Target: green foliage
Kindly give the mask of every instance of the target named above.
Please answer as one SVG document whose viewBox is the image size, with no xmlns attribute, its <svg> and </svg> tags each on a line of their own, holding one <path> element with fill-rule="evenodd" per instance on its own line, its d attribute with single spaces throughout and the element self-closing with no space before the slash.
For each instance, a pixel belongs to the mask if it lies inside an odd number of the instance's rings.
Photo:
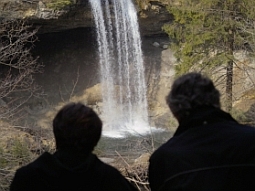
<svg viewBox="0 0 255 191">
<path fill-rule="evenodd" d="M 177 120 L 173 117 L 172 116 L 169 120 L 169 125 L 168 126 L 170 131 L 174 128 L 178 127 L 179 124 Z"/>
<path fill-rule="evenodd" d="M 8 163 L 8 161 L 5 157 L 4 159 L 4 152 L 3 148 L 0 147 L 0 157 L 1 155 L 0 160 L 0 169 L 1 169 L 6 167 Z"/>
<path fill-rule="evenodd" d="M 52 0 L 51 2 L 46 4 L 47 7 L 51 9 L 58 10 L 65 8 L 67 6 L 71 5 L 73 2 L 73 0 Z"/>
<path fill-rule="evenodd" d="M 226 71 L 226 79 L 227 83 L 226 88 L 226 99 L 225 101 L 227 110 L 230 111 L 232 103 L 232 91 L 233 65 L 236 61 L 234 57 L 234 52 L 238 50 L 246 50 L 248 46 L 252 48 L 245 52 L 249 52 L 253 47 L 255 51 L 255 30 L 254 28 L 255 4 L 248 0 L 170 0 L 170 4 L 168 10 L 174 17 L 174 23 L 163 25 L 163 30 L 167 33 L 172 41 L 171 48 L 175 53 L 177 59 L 176 72 L 178 76 L 191 70 L 203 72 L 213 71 L 214 67 L 223 66 L 230 69 Z"/>
<path fill-rule="evenodd" d="M 180 0 L 176 1 L 172 0 L 167 10 L 174 15 L 174 23 L 164 25 L 163 29 L 173 41 L 171 48 L 175 51 L 175 55 L 179 64 L 176 68 L 179 74 L 184 73 L 194 67 L 202 69 L 211 68 L 226 64 L 230 61 L 234 61 L 233 55 L 233 51 L 242 48 L 244 43 L 252 36 L 240 29 L 247 21 L 251 21 L 254 17 L 254 10 L 255 4 L 247 0 Z"/>
<path fill-rule="evenodd" d="M 246 112 L 240 111 L 242 110 L 232 109 L 231 113 L 232 117 L 238 121 L 239 123 L 246 124 L 247 122 L 247 117 L 245 113 Z"/>
<path fill-rule="evenodd" d="M 148 4 L 150 2 L 147 0 L 135 0 L 136 3 L 141 10 L 143 6 L 141 5 L 145 4 Z"/>
<path fill-rule="evenodd" d="M 33 159 L 33 155 L 31 152 L 27 143 L 18 139 L 15 139 L 10 142 L 7 144 L 11 144 L 7 146 L 9 147 L 4 148 L 2 145 L 0 148 L 0 156 L 1 154 L 0 163 L 0 169 L 5 168 L 8 166 L 9 168 L 25 164 L 31 160 L 32 157 Z"/>
<path fill-rule="evenodd" d="M 30 160 L 28 160 L 31 155 L 31 153 L 29 149 L 29 145 L 25 142 L 22 142 L 22 141 L 18 139 L 14 139 L 13 144 L 11 148 L 10 153 L 15 159 L 20 159 L 22 163 L 29 161 Z"/>
<path fill-rule="evenodd" d="M 35 158 L 35 155 L 31 152 L 29 148 L 29 144 L 24 141 L 20 139 L 17 138 L 12 140 L 5 145 L 0 145 L 0 168 L 1 172 L 0 177 L 0 190 L 5 191 L 9 190 L 10 181 L 11 181 L 17 168 L 18 168 L 28 163 Z"/>
</svg>

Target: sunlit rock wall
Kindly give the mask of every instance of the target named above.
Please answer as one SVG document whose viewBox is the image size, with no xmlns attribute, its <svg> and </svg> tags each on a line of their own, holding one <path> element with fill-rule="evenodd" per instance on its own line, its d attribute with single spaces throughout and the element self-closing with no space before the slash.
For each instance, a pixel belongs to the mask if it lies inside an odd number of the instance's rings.
<svg viewBox="0 0 255 191">
<path fill-rule="evenodd" d="M 46 33 L 53 32 L 82 27 L 91 27 L 94 25 L 90 6 L 87 0 L 21 0 L 0 0 L 0 19 L 17 19 L 26 18 L 31 23 L 40 27 L 39 33 Z M 153 1 L 154 3 L 148 2 L 143 6 L 137 5 L 137 13 L 138 13 L 141 31 L 143 35 L 148 35 L 163 34 L 161 28 L 163 24 L 172 20 L 172 16 L 167 12 L 166 7 L 167 4 L 155 3 L 158 1 Z"/>
</svg>

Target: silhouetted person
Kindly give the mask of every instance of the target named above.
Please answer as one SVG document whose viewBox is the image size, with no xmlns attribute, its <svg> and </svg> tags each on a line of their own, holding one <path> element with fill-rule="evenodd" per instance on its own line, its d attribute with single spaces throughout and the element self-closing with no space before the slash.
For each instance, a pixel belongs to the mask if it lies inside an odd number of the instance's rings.
<svg viewBox="0 0 255 191">
<path fill-rule="evenodd" d="M 97 144 L 100 138 L 102 129 L 102 122 L 96 113 L 90 108 L 80 103 L 72 103 L 65 106 L 58 112 L 53 121 L 53 128 L 56 144 L 56 152 L 53 154 L 46 152 L 33 162 L 25 166 L 18 169 L 12 182 L 10 187 L 10 191 L 132 191 L 136 190 L 120 173 L 117 169 L 104 163 L 98 159 L 96 155 L 92 154 L 93 149 Z"/>
<path fill-rule="evenodd" d="M 255 128 L 242 125 L 237 122 L 227 113 L 220 109 L 220 94 L 210 79 L 198 73 L 189 73 L 176 79 L 167 98 L 167 103 L 174 116 L 178 121 L 179 125 L 173 137 L 155 151 L 150 158 L 149 171 L 149 181 L 152 191 L 190 190 L 199 191 L 207 191 L 211 190 L 216 191 L 231 191 L 238 190 L 242 191 L 255 190 Z"/>
</svg>

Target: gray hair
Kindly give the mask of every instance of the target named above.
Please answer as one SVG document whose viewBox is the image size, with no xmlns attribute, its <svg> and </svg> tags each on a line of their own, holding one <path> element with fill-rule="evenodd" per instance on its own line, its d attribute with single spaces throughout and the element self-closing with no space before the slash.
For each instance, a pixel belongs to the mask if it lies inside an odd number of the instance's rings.
<svg viewBox="0 0 255 191">
<path fill-rule="evenodd" d="M 206 106 L 211 106 L 220 108 L 220 93 L 215 87 L 211 79 L 208 78 L 199 73 L 191 72 L 193 73 L 188 73 L 176 79 L 173 84 L 171 90 L 166 98 L 167 103 L 174 116 L 179 120 L 183 117 L 187 116 L 190 112 L 192 110 L 199 107 Z"/>
</svg>

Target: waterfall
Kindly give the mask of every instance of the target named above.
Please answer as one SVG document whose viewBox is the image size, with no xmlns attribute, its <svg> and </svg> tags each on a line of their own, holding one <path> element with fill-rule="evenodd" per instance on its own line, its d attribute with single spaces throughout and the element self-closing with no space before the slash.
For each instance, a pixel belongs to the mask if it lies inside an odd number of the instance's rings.
<svg viewBox="0 0 255 191">
<path fill-rule="evenodd" d="M 103 135 L 114 137 L 124 137 L 128 134 L 137 135 L 146 134 L 150 131 L 148 117 L 146 91 L 147 91 L 144 73 L 143 56 L 141 46 L 141 41 L 136 10 L 132 1 L 133 0 L 90 0 L 97 33 L 98 52 L 100 61 L 100 67 L 102 94 L 103 102 L 101 118 L 104 120 Z"/>
</svg>

